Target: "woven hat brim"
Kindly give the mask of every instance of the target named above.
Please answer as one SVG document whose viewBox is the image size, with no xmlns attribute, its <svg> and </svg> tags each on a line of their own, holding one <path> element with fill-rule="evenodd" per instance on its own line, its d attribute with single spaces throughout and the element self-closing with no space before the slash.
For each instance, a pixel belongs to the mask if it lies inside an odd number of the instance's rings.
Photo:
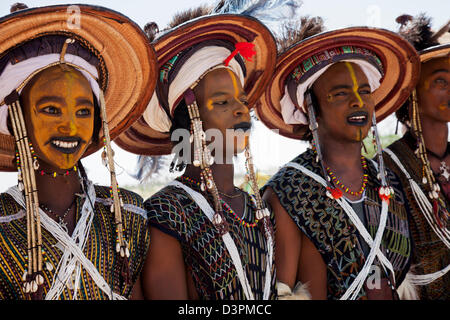
<svg viewBox="0 0 450 320">
<path fill-rule="evenodd" d="M 156 84 L 156 55 L 146 36 L 139 26 L 122 14 L 103 7 L 86 5 L 78 5 L 80 28 L 74 28 L 68 21 L 74 21 L 74 12 L 68 4 L 22 10 L 0 19 L 0 51 L 2 55 L 16 46 L 40 35 L 53 34 L 72 34 L 85 40 L 100 53 L 105 62 L 108 78 L 105 94 L 106 108 L 111 139 L 115 138 L 137 120 L 149 103 Z M 12 162 L 15 152 L 13 136 L 0 135 L 0 171 L 16 171 L 15 166 Z M 100 143 L 90 145 L 83 157 L 93 153 L 101 148 L 103 144 L 103 131 L 100 130 Z"/>
<path fill-rule="evenodd" d="M 313 55 L 335 47 L 348 46 L 355 46 L 365 48 L 375 52 L 382 62 L 384 70 L 384 75 L 381 81 L 381 85 L 373 94 L 376 107 L 376 118 L 380 121 L 398 109 L 410 95 L 418 80 L 420 68 L 420 61 L 416 50 L 405 40 L 395 33 L 387 30 L 364 27 L 352 27 L 319 34 L 302 41 L 292 46 L 279 56 L 274 74 L 256 108 L 258 116 L 269 129 L 277 130 L 280 135 L 295 139 L 304 139 L 305 133 L 309 130 L 307 125 L 290 125 L 285 123 L 282 118 L 280 101 L 284 95 L 286 79 L 302 61 Z"/>
<path fill-rule="evenodd" d="M 446 43 L 448 44 L 443 44 L 431 47 L 426 49 L 419 52 L 420 57 L 420 61 L 423 63 L 435 58 L 446 57 L 450 57 L 450 43 Z"/>
<path fill-rule="evenodd" d="M 180 52 L 196 44 L 213 39 L 227 40 L 233 43 L 242 42 L 251 42 L 255 44 L 256 55 L 252 57 L 252 62 L 245 61 L 247 72 L 244 89 L 248 96 L 249 105 L 253 106 L 258 100 L 269 80 L 275 67 L 276 59 L 276 45 L 272 33 L 260 22 L 256 19 L 248 16 L 227 14 L 202 17 L 195 19 L 176 27 L 156 40 L 153 44 L 158 58 L 158 65 L 160 69 L 167 61 Z M 128 130 L 115 140 L 120 147 L 130 152 L 143 155 L 157 155 L 170 154 L 172 147 L 169 135 L 155 131 L 149 127 L 142 117 L 132 125 Z"/>
</svg>

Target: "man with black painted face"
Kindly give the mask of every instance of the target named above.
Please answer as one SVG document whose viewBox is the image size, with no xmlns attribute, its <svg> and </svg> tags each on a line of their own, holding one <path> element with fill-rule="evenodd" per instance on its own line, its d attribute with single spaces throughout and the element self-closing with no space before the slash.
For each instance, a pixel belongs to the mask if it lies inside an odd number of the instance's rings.
<svg viewBox="0 0 450 320">
<path fill-rule="evenodd" d="M 415 245 L 412 273 L 409 277 L 412 283 L 417 286 L 419 299 L 431 299 L 448 300 L 450 296 L 450 201 L 450 160 L 448 136 L 448 123 L 450 119 L 450 43 L 440 42 L 439 35 L 448 35 L 448 24 L 434 34 L 431 30 L 431 19 L 421 14 L 410 21 L 411 16 L 401 16 L 396 20 L 403 23 L 400 33 L 414 45 L 419 52 L 421 63 L 420 77 L 415 90 L 408 101 L 396 113 L 398 120 L 404 125 L 405 133 L 402 138 L 392 144 L 386 149 L 385 158 L 386 162 L 400 177 L 407 187 L 406 194 L 410 202 L 414 203 L 410 223 Z"/>
<path fill-rule="evenodd" d="M 144 262 L 149 243 L 149 232 L 142 198 L 136 194 L 117 187 L 110 141 L 127 127 L 120 122 L 131 123 L 136 113 L 148 104 L 155 81 L 150 71 L 156 67 L 155 56 L 142 31 L 130 19 L 108 9 L 90 6 L 79 6 L 84 28 L 69 30 L 65 23 L 69 19 L 68 6 L 63 5 L 19 11 L 1 19 L 0 45 L 5 51 L 0 54 L 0 165 L 2 170 L 18 170 L 18 184 L 0 195 L 0 300 L 21 299 L 125 299 L 130 297 Z M 104 160 L 108 162 L 112 183 L 111 187 L 96 186 L 89 180 L 81 162 L 82 158 L 100 149 L 104 145 L 105 150 Z M 114 27 L 117 22 L 127 29 L 126 33 Z M 113 88 L 120 78 L 124 81 L 119 90 Z M 95 45 L 84 40 L 87 34 Z M 26 26 L 27 32 L 19 32 Z M 16 9 L 24 7 L 19 4 Z"/>
<path fill-rule="evenodd" d="M 362 142 L 372 127 L 376 137 L 376 118 L 385 116 L 404 101 L 397 101 L 400 88 L 407 91 L 414 85 L 414 72 L 418 67 L 417 55 L 412 47 L 398 36 L 388 31 L 356 27 L 319 34 L 296 43 L 279 56 L 275 74 L 258 109 L 258 114 L 267 126 L 279 128 L 282 135 L 310 141 L 311 147 L 280 169 L 263 188 L 264 196 L 274 211 L 277 225 L 275 250 L 278 288 L 282 288 L 286 298 L 293 296 L 305 285 L 313 299 L 396 299 L 398 289 L 409 268 L 411 248 L 407 217 L 408 207 L 397 177 L 384 168 L 380 150 L 377 151 L 377 163 L 362 156 Z M 406 75 L 401 80 L 386 63 L 389 55 L 389 61 Z M 393 58 L 393 50 L 400 54 Z M 375 141 L 374 146 L 379 148 L 379 141 Z M 406 57 L 413 57 L 407 64 Z"/>
</svg>

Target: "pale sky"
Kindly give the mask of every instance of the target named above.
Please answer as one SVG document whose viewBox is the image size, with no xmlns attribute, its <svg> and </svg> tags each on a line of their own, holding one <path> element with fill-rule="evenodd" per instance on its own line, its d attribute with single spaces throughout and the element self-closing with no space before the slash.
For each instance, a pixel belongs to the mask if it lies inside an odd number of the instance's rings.
<svg viewBox="0 0 450 320">
<path fill-rule="evenodd" d="M 450 0 L 353 0 L 303 0 L 302 15 L 321 16 L 324 20 L 326 28 L 329 30 L 351 26 L 372 26 L 397 31 L 396 17 L 402 14 L 416 15 L 421 12 L 425 12 L 433 18 L 433 28 L 438 28 L 445 24 L 450 18 Z M 127 0 L 92 0 L 88 1 L 78 0 L 74 3 L 100 5 L 117 11 L 127 16 L 142 27 L 148 22 L 153 21 L 157 23 L 161 30 L 167 24 L 175 13 L 198 5 L 215 3 L 215 0 L 206 1 L 196 0 Z M 252 137 L 252 148 L 256 165 L 259 170 L 270 173 L 303 151 L 306 145 L 301 142 L 276 135 L 264 127 L 261 122 L 257 122 Z M 116 155 L 115 159 L 118 166 L 117 170 L 119 186 L 139 184 L 139 182 L 130 177 L 121 167 L 133 172 L 137 156 L 124 151 L 117 146 L 113 144 Z M 109 172 L 101 163 L 100 151 L 82 160 L 88 172 L 89 178 L 96 183 L 106 185 L 110 184 Z M 17 183 L 17 173 L 0 173 L 0 192 Z M 58 1 L 54 0 L 34 1 L 23 0 L 30 7 L 34 7 L 59 4 L 67 4 L 69 1 Z M 395 129 L 395 119 L 389 118 L 381 123 L 380 128 L 383 134 L 393 133 Z M 1 0 L 0 5 L 0 16 L 8 15 L 11 4 L 19 1 Z M 238 171 L 242 170 L 244 161 L 239 161 Z"/>
</svg>

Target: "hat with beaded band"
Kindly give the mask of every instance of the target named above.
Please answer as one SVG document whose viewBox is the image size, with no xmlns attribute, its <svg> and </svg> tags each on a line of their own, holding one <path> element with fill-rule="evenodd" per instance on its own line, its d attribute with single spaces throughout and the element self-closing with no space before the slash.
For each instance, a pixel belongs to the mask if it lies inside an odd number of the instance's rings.
<svg viewBox="0 0 450 320">
<path fill-rule="evenodd" d="M 206 46 L 215 52 L 210 55 L 217 54 L 217 50 L 226 56 L 218 63 L 221 64 L 228 54 L 230 63 L 240 64 L 243 71 L 242 78 L 244 85 L 244 89 L 248 96 L 249 106 L 253 106 L 262 93 L 272 74 L 276 59 L 276 48 L 275 41 L 270 31 L 258 20 L 249 16 L 233 14 L 217 14 L 204 16 L 191 20 L 173 28 L 156 39 L 153 43 L 157 56 L 160 75 L 153 99 L 156 99 L 149 106 L 143 116 L 139 119 L 115 141 L 121 148 L 134 153 L 144 155 L 162 155 L 171 153 L 172 145 L 169 133 L 174 110 L 182 97 L 183 89 L 177 94 L 172 94 L 168 88 L 175 76 L 191 57 L 203 49 L 205 59 L 198 62 L 208 69 L 208 52 Z M 250 45 L 250 50 L 254 50 L 251 59 L 243 58 L 246 45 Z M 153 123 L 148 124 L 149 114 Z"/>
<path fill-rule="evenodd" d="M 400 107 L 414 88 L 417 81 L 420 68 L 420 61 L 417 53 L 411 45 L 396 33 L 382 29 L 363 27 L 352 27 L 343 29 L 326 32 L 310 37 L 293 45 L 279 55 L 274 74 L 256 108 L 259 117 L 268 128 L 278 130 L 279 134 L 293 139 L 304 139 L 309 130 L 303 104 L 298 101 L 303 95 L 297 92 L 298 87 L 303 85 L 305 90 L 309 87 L 320 72 L 334 63 L 341 61 L 353 61 L 357 63 L 363 63 L 368 69 L 377 70 L 382 77 L 378 79 L 379 85 L 373 93 L 376 106 L 376 114 L 377 120 L 383 119 Z M 292 121 L 285 121 L 283 114 L 295 115 Z M 284 100 L 292 100 L 285 104 Z"/>
<path fill-rule="evenodd" d="M 25 5 L 16 9 L 22 9 L 0 19 L 0 97 L 0 171 L 15 171 L 15 141 L 7 127 L 8 109 L 4 100 L 13 91 L 26 84 L 25 78 L 34 72 L 45 69 L 50 64 L 57 63 L 67 39 L 71 39 L 64 52 L 66 60 L 81 62 L 84 69 L 97 75 L 91 83 L 92 87 L 98 87 L 104 94 L 109 131 L 112 140 L 116 137 L 136 120 L 148 104 L 156 83 L 156 59 L 154 51 L 140 27 L 122 14 L 103 7 L 87 5 L 57 5 L 27 9 Z M 86 156 L 101 148 L 103 143 L 103 131 L 100 129 L 98 143 L 92 143 L 82 156 Z M 35 71 L 33 65 L 27 70 L 25 64 L 35 64 Z"/>
</svg>

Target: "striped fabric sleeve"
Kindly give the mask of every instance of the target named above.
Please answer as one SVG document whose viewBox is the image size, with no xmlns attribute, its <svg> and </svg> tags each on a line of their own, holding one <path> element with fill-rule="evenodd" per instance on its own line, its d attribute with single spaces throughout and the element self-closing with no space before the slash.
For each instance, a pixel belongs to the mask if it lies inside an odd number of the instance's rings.
<svg viewBox="0 0 450 320">
<path fill-rule="evenodd" d="M 131 281 L 134 284 L 142 270 L 150 244 L 150 237 L 147 218 L 145 212 L 143 200 L 141 196 L 133 192 L 121 188 L 120 192 L 123 203 L 122 214 L 125 231 L 125 235 L 129 245 L 130 255 L 129 262 Z M 100 202 L 108 208 L 112 202 L 109 193 L 109 188 L 97 186 L 97 197 L 96 202 Z M 125 296 L 129 296 L 132 286 L 126 288 L 126 292 L 121 292 Z"/>
</svg>

